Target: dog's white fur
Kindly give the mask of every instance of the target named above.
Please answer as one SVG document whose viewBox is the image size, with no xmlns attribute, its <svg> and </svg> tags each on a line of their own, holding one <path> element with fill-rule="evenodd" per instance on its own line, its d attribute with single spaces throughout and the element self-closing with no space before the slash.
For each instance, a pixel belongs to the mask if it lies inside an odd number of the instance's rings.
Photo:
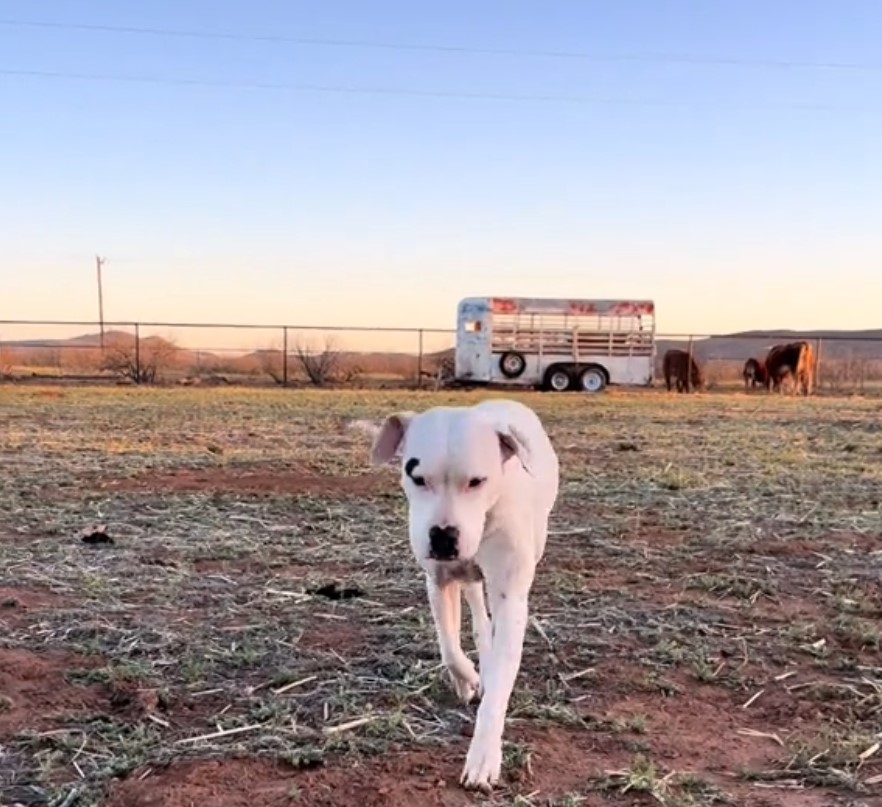
<svg viewBox="0 0 882 807">
<path fill-rule="evenodd" d="M 401 482 L 409 503 L 409 534 L 413 553 L 426 574 L 428 595 L 442 660 L 458 696 L 468 704 L 476 694 L 481 697 L 475 728 L 460 781 L 468 787 L 486 788 L 497 782 L 501 772 L 503 731 L 508 703 L 520 665 L 528 615 L 528 597 L 546 542 L 549 516 L 559 493 L 559 467 L 557 455 L 538 416 L 524 404 L 506 400 L 489 400 L 470 407 L 436 407 L 419 414 L 404 412 L 389 416 L 376 434 L 371 455 L 374 464 L 384 464 L 401 457 Z M 433 525 L 454 526 L 459 529 L 459 558 L 441 562 L 430 558 L 429 530 Z M 478 650 L 480 676 L 460 645 L 461 593 L 465 598 L 472 615 L 473 634 Z M 487 613 L 482 578 L 486 583 L 492 621 Z"/>
</svg>

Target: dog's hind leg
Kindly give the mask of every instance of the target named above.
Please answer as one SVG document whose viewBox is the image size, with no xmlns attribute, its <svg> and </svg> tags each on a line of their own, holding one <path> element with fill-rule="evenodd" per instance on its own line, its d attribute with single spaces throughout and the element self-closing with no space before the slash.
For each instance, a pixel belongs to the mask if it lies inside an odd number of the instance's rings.
<svg viewBox="0 0 882 807">
<path fill-rule="evenodd" d="M 441 587 L 431 576 L 427 576 L 427 587 L 428 597 L 435 625 L 442 662 L 449 674 L 458 697 L 465 703 L 469 703 L 478 691 L 479 679 L 473 663 L 463 652 L 460 642 L 461 614 L 461 588 L 458 582 L 447 582 Z"/>
</svg>

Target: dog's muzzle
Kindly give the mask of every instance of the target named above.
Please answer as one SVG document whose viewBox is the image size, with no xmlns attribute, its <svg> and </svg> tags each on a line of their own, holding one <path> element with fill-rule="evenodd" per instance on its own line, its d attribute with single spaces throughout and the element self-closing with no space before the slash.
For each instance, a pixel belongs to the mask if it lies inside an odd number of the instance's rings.
<svg viewBox="0 0 882 807">
<path fill-rule="evenodd" d="M 444 526 L 434 525 L 429 529 L 430 553 L 430 558 L 435 560 L 446 561 L 455 560 L 458 556 L 459 550 L 458 545 L 459 531 L 457 527 L 453 526 Z"/>
</svg>

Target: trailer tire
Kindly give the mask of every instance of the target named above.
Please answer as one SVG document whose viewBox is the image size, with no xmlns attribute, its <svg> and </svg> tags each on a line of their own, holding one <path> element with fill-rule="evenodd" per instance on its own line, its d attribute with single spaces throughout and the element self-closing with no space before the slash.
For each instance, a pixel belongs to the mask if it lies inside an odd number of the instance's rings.
<svg viewBox="0 0 882 807">
<path fill-rule="evenodd" d="M 501 355 L 499 362 L 499 367 L 502 374 L 508 378 L 513 379 L 519 377 L 526 370 L 526 360 L 522 353 L 514 351 L 507 351 Z"/>
<path fill-rule="evenodd" d="M 601 392 L 606 386 L 608 382 L 608 377 L 606 371 L 602 367 L 594 365 L 587 367 L 581 371 L 578 377 L 578 383 L 581 390 L 586 393 L 595 394 Z"/>
<path fill-rule="evenodd" d="M 558 365 L 554 365 L 545 372 L 543 387 L 546 391 L 563 392 L 573 389 L 574 383 L 573 375 L 566 366 Z"/>
</svg>

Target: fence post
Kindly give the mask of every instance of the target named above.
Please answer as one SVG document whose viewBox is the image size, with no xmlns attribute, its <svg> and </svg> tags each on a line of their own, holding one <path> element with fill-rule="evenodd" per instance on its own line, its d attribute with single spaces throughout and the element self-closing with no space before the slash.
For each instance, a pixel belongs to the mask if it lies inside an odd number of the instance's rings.
<svg viewBox="0 0 882 807">
<path fill-rule="evenodd" d="M 815 383 L 814 385 L 816 390 L 820 390 L 821 380 L 821 361 L 823 340 L 820 338 L 817 339 L 816 362 L 815 371 Z"/>
<path fill-rule="evenodd" d="M 424 340 L 424 333 L 423 329 L 418 329 L 418 357 L 416 386 L 418 390 L 422 390 L 423 364 Z"/>
<path fill-rule="evenodd" d="M 135 335 L 135 378 L 136 384 L 140 384 L 142 382 L 140 353 L 140 327 L 138 323 L 134 323 Z"/>
<path fill-rule="evenodd" d="M 693 349 L 693 336 L 690 335 L 688 342 L 688 356 L 686 372 L 686 392 L 691 394 L 692 388 L 692 375 Z"/>
<path fill-rule="evenodd" d="M 286 325 L 283 328 L 282 373 L 282 383 L 283 387 L 288 387 L 288 329 Z"/>
</svg>

